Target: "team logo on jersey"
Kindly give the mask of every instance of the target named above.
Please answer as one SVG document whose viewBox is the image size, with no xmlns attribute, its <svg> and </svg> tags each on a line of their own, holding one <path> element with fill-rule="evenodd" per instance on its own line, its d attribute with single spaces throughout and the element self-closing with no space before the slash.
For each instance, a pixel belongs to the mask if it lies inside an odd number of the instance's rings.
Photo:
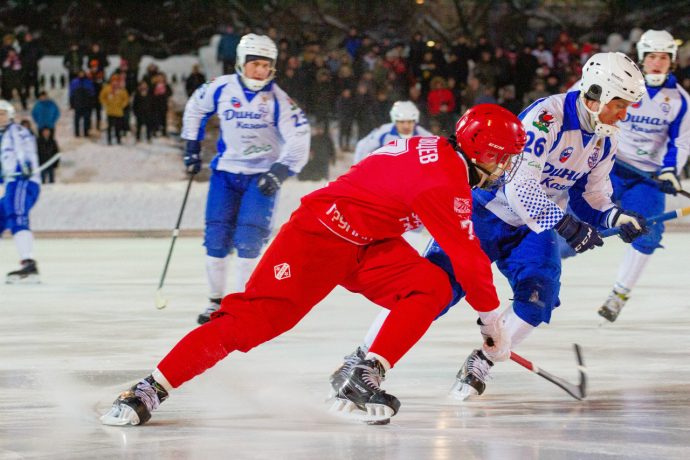
<svg viewBox="0 0 690 460">
<path fill-rule="evenodd" d="M 280 263 L 282 264 L 275 265 L 274 268 L 274 275 L 277 280 L 281 280 L 286 279 L 291 277 L 291 273 L 289 264 L 287 263 Z"/>
<path fill-rule="evenodd" d="M 589 156 L 588 161 L 588 165 L 590 169 L 594 168 L 598 162 L 599 158 L 600 150 L 600 146 L 598 145 L 596 146 L 595 146 L 591 155 Z"/>
<path fill-rule="evenodd" d="M 642 104 L 642 100 L 639 101 L 632 104 L 631 103 L 631 107 L 636 109 L 640 108 Z"/>
<path fill-rule="evenodd" d="M 236 97 L 232 97 L 231 99 L 231 103 L 234 108 L 238 108 L 242 105 L 240 100 Z"/>
<path fill-rule="evenodd" d="M 554 122 L 554 118 L 547 110 L 542 110 L 538 116 L 538 119 L 533 122 L 533 126 L 534 126 L 541 131 L 547 133 L 549 132 L 550 127 Z"/>
<path fill-rule="evenodd" d="M 574 148 L 572 147 L 568 147 L 565 149 L 560 153 L 559 160 L 561 163 L 565 163 L 570 157 L 574 150 Z"/>
<path fill-rule="evenodd" d="M 669 104 L 667 103 L 664 103 L 660 104 L 660 106 L 661 110 L 666 114 L 667 114 L 670 112 L 671 108 Z"/>
<path fill-rule="evenodd" d="M 454 197 L 454 212 L 461 215 L 466 214 L 471 214 L 471 200 L 468 198 L 464 198 Z"/>
</svg>

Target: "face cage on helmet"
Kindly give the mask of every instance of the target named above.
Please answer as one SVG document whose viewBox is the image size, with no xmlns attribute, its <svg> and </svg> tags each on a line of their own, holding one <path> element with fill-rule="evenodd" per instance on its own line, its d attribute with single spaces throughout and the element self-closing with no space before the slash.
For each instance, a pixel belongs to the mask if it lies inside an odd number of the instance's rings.
<svg viewBox="0 0 690 460">
<path fill-rule="evenodd" d="M 484 190 L 497 190 L 513 180 L 523 160 L 523 152 L 516 155 L 505 154 L 504 158 L 497 165 L 496 170 L 491 173 L 480 167 L 479 168 L 483 173 L 487 175 L 487 178 L 480 188 Z M 497 171 L 499 168 L 502 172 L 497 175 Z"/>
</svg>

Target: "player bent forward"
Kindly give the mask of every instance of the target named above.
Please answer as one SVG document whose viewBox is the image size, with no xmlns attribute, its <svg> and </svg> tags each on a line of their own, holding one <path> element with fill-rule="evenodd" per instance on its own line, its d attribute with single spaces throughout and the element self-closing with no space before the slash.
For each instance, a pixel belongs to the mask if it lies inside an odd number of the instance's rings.
<svg viewBox="0 0 690 460">
<path fill-rule="evenodd" d="M 496 361 L 508 358 L 510 344 L 504 341 L 503 326 L 489 261 L 473 232 L 470 217 L 472 212 L 471 187 L 489 186 L 505 178 L 526 143 L 526 134 L 518 118 L 497 105 L 480 105 L 467 112 L 456 124 L 457 142 L 439 137 L 418 137 L 398 140 L 381 148 L 337 180 L 303 198 L 302 203 L 279 232 L 248 281 L 244 292 L 227 295 L 211 320 L 186 335 L 157 366 L 153 373 L 119 396 L 110 411 L 100 419 L 108 425 L 144 424 L 172 390 L 206 370 L 235 350 L 246 352 L 292 328 L 339 284 L 391 311 L 367 354 L 357 361 L 336 396 L 336 412 L 370 422 L 386 421 L 398 412 L 400 401 L 380 388 L 386 372 L 418 341 L 451 298 L 451 289 L 444 271 L 419 255 L 400 235 L 423 224 L 446 249 L 459 282 L 467 288 L 467 300 L 483 320 L 482 333 L 493 339 L 493 346 L 485 345 L 483 350 Z"/>
</svg>

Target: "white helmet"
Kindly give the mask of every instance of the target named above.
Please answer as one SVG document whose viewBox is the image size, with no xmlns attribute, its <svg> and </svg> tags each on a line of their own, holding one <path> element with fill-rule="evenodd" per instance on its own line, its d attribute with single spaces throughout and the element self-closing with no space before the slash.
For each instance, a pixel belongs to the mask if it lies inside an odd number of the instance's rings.
<svg viewBox="0 0 690 460">
<path fill-rule="evenodd" d="M 14 106 L 9 102 L 3 99 L 0 99 L 0 111 L 8 112 L 7 113 L 8 119 L 8 123 L 4 125 L 0 125 L 0 128 L 4 129 L 7 124 L 9 124 L 9 121 L 14 120 L 16 112 Z"/>
<path fill-rule="evenodd" d="M 242 37 L 237 47 L 237 54 L 236 71 L 240 76 L 243 82 L 247 88 L 253 91 L 259 91 L 273 79 L 275 74 L 275 63 L 277 58 L 278 52 L 276 45 L 268 36 L 250 33 Z M 248 56 L 256 56 L 271 60 L 271 72 L 265 80 L 258 80 L 245 77 L 243 73 Z"/>
<path fill-rule="evenodd" d="M 646 53 L 655 52 L 667 53 L 671 55 L 671 63 L 675 62 L 678 47 L 672 35 L 664 30 L 655 30 L 651 29 L 642 34 L 637 44 L 638 60 L 642 64 Z M 661 86 L 667 78 L 667 74 L 645 74 L 645 80 L 651 86 Z"/>
<path fill-rule="evenodd" d="M 644 79 L 638 66 L 625 54 L 618 52 L 609 52 L 607 53 L 597 53 L 590 57 L 583 67 L 580 85 L 580 97 L 584 103 L 586 99 L 598 101 L 598 108 L 595 112 L 584 104 L 585 109 L 592 115 L 596 134 L 600 136 L 613 136 L 618 130 L 617 126 L 600 123 L 599 115 L 605 105 L 615 98 L 619 98 L 633 102 L 639 101 L 646 92 Z"/>
<path fill-rule="evenodd" d="M 420 113 L 414 103 L 410 101 L 398 101 L 393 104 L 390 113 L 391 120 L 392 122 L 413 120 L 416 124 L 419 121 Z"/>
</svg>

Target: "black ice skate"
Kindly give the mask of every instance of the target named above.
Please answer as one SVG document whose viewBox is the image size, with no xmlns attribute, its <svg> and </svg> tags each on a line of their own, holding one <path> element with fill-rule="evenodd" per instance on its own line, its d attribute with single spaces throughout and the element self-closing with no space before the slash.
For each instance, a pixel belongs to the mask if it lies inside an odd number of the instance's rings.
<svg viewBox="0 0 690 460">
<path fill-rule="evenodd" d="M 360 359 L 353 365 L 348 377 L 340 389 L 330 410 L 338 415 L 372 424 L 387 424 L 398 411 L 401 403 L 395 396 L 388 394 L 380 388 L 380 384 L 385 378 L 385 370 L 379 361 L 374 359 L 370 360 Z"/>
<path fill-rule="evenodd" d="M 40 283 L 39 273 L 38 273 L 36 261 L 32 259 L 25 259 L 21 261 L 22 268 L 18 270 L 8 273 L 6 279 L 6 284 L 35 284 Z"/>
<path fill-rule="evenodd" d="M 626 294 L 619 293 L 613 290 L 607 299 L 598 311 L 598 314 L 610 322 L 614 322 L 616 320 L 622 309 L 625 305 L 629 298 Z"/>
<path fill-rule="evenodd" d="M 486 387 L 486 381 L 493 363 L 485 356 L 481 350 L 473 350 L 466 360 L 456 377 L 456 381 L 451 389 L 449 394 L 452 398 L 460 400 L 465 400 L 472 396 L 482 395 Z"/>
<path fill-rule="evenodd" d="M 336 369 L 330 377 L 329 380 L 331 385 L 332 391 L 329 399 L 335 397 L 340 390 L 347 379 L 351 370 L 354 365 L 365 358 L 366 352 L 362 347 L 358 347 L 354 352 L 344 357 L 344 361 L 341 366 Z"/>
<path fill-rule="evenodd" d="M 120 394 L 114 402 L 111 410 L 100 418 L 102 424 L 118 426 L 133 425 L 140 425 L 146 423 L 151 417 L 151 412 L 159 407 L 160 404 L 168 398 L 168 392 L 150 376 L 149 376 L 132 387 L 128 390 Z"/>
<path fill-rule="evenodd" d="M 212 314 L 217 311 L 220 307 L 221 301 L 223 299 L 217 298 L 213 299 L 210 299 L 210 304 L 203 313 L 199 314 L 198 317 L 197 322 L 201 325 L 209 321 Z"/>
</svg>

